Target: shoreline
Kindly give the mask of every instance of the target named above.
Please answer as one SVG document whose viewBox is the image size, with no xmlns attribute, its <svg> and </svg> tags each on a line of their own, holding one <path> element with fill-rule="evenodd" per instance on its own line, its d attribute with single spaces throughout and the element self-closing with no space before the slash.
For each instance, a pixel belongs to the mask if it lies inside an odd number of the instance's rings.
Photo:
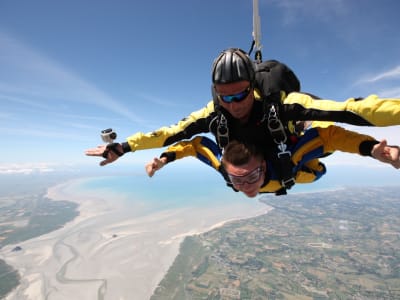
<svg viewBox="0 0 400 300">
<path fill-rule="evenodd" d="M 21 274 L 21 284 L 5 299 L 67 299 L 69 294 L 81 299 L 131 299 L 133 294 L 139 299 L 149 299 L 179 253 L 180 244 L 186 236 L 199 234 L 214 229 L 234 220 L 250 218 L 267 213 L 271 208 L 260 202 L 246 199 L 235 201 L 230 205 L 220 205 L 209 207 L 189 207 L 159 211 L 137 216 L 134 205 L 128 209 L 123 199 L 116 199 L 109 195 L 98 197 L 74 194 L 73 185 L 87 179 L 76 179 L 48 188 L 46 196 L 52 200 L 66 200 L 78 203 L 79 216 L 66 224 L 60 229 L 18 244 L 24 249 L 15 253 L 10 250 L 16 245 L 8 245 L 0 250 L 1 257 Z"/>
</svg>

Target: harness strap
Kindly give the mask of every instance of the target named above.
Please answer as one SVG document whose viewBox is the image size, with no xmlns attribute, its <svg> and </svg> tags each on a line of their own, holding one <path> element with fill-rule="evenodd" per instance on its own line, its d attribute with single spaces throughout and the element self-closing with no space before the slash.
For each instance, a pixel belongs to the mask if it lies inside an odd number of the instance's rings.
<svg viewBox="0 0 400 300">
<path fill-rule="evenodd" d="M 219 112 L 220 116 L 218 123 L 217 132 L 218 144 L 220 148 L 224 148 L 229 142 L 229 132 L 228 123 L 226 118 L 223 113 Z"/>
<path fill-rule="evenodd" d="M 278 111 L 273 103 L 269 105 L 269 110 L 267 118 L 267 126 L 270 133 L 277 147 L 276 159 L 278 168 L 277 171 L 280 181 L 284 189 L 290 189 L 295 183 L 295 179 L 293 176 L 293 164 L 291 160 L 291 153 L 288 149 L 287 143 L 287 135 L 284 127 L 281 121 L 278 116 Z M 286 190 L 282 190 L 279 194 L 286 194 Z"/>
<path fill-rule="evenodd" d="M 291 159 L 291 154 L 289 151 L 283 150 L 277 153 L 278 160 L 280 164 L 280 171 L 279 173 L 282 186 L 288 189 L 290 189 L 295 183 L 295 179 L 293 176 L 293 165 Z M 278 149 L 282 146 L 286 149 L 287 145 L 286 144 L 285 144 L 278 145 Z"/>
</svg>

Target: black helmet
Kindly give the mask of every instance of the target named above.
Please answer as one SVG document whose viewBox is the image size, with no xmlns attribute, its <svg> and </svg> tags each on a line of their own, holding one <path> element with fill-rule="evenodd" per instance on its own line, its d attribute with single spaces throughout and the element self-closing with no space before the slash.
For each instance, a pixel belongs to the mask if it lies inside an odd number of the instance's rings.
<svg viewBox="0 0 400 300">
<path fill-rule="evenodd" d="M 254 64 L 246 52 L 238 48 L 230 48 L 223 51 L 214 61 L 212 68 L 212 80 L 213 84 L 222 84 L 236 82 L 245 80 L 252 83 L 255 77 Z"/>
</svg>

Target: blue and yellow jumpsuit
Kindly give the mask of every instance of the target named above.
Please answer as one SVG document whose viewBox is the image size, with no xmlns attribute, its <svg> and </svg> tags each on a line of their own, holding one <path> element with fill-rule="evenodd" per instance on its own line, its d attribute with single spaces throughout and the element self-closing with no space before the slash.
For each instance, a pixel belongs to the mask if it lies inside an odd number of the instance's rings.
<svg viewBox="0 0 400 300">
<path fill-rule="evenodd" d="M 373 145 L 379 143 L 375 139 L 369 136 L 350 131 L 338 126 L 331 125 L 326 128 L 317 127 L 308 129 L 289 149 L 292 154 L 291 158 L 293 166 L 292 170 L 296 183 L 310 183 L 315 181 L 326 173 L 326 168 L 318 159 L 336 151 L 340 151 L 359 154 L 365 156 L 370 156 Z M 198 136 L 189 141 L 181 141 L 169 147 L 160 157 L 167 157 L 167 162 L 169 162 L 189 156 L 195 157 L 219 171 L 227 181 L 227 175 L 223 169 L 220 162 L 222 155 L 220 150 L 216 143 L 204 136 Z M 266 159 L 267 164 L 265 181 L 259 192 L 262 193 L 270 193 L 277 192 L 283 188 L 277 174 L 276 170 L 272 161 Z"/>
</svg>

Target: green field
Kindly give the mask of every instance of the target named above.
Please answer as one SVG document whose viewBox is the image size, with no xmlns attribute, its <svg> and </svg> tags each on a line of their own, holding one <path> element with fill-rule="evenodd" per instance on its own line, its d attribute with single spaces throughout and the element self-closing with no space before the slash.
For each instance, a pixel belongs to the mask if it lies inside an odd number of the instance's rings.
<svg viewBox="0 0 400 300">
<path fill-rule="evenodd" d="M 345 299 L 400 299 L 400 217 L 400 197 L 398 188 L 355 189 L 335 192 L 293 195 L 277 197 L 264 197 L 262 201 L 275 208 L 266 215 L 251 219 L 232 222 L 222 227 L 198 236 L 186 238 L 181 247 L 180 253 L 166 276 L 161 282 L 151 299 Z"/>
</svg>

